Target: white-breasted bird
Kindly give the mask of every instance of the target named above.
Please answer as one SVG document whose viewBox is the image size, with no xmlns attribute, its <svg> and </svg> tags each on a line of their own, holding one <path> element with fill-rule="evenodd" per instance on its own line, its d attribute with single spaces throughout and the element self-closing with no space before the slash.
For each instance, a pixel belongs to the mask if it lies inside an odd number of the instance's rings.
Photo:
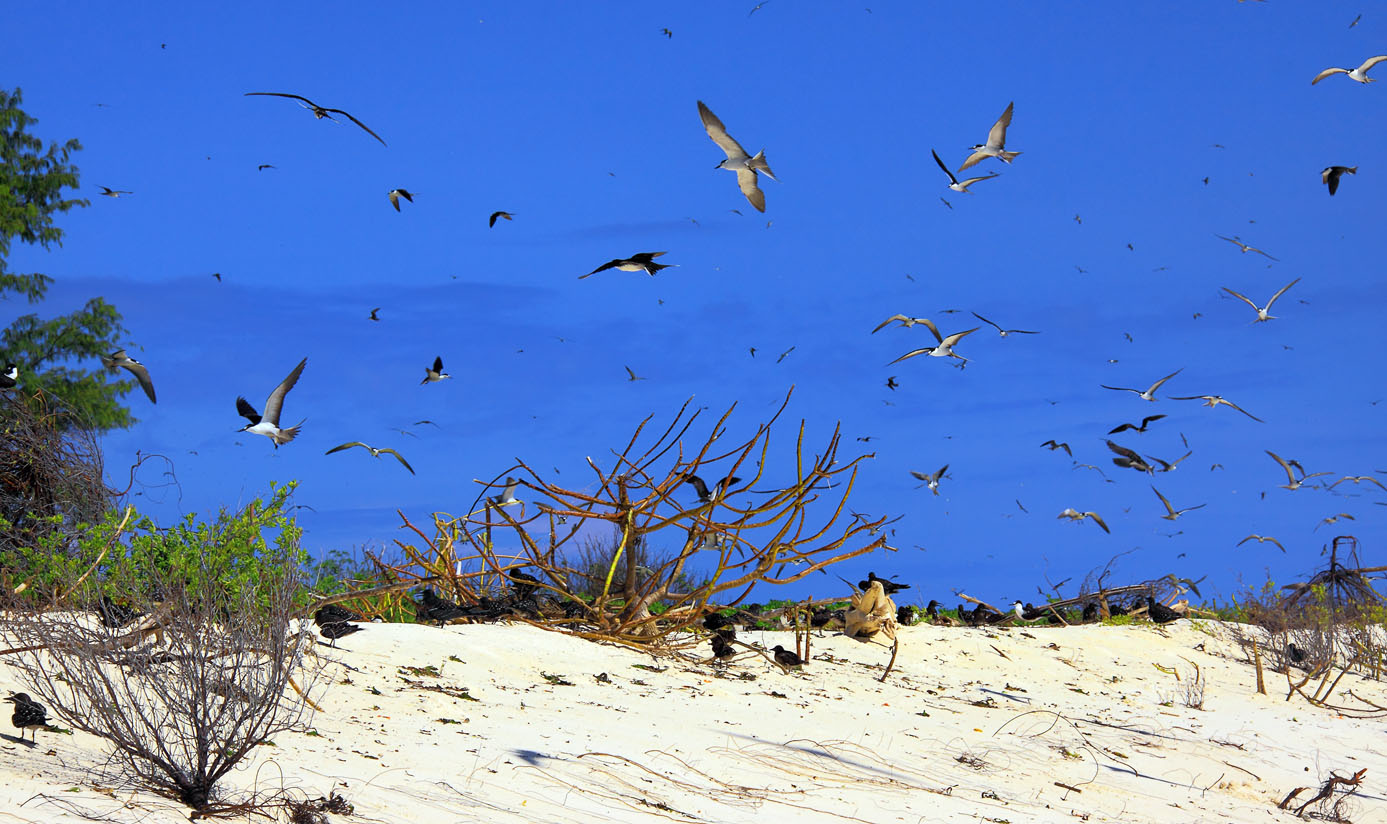
<svg viewBox="0 0 1387 824">
<path fill-rule="evenodd" d="M 1264 422 L 1263 420 L 1245 410 L 1220 396 L 1214 395 L 1202 395 L 1198 396 L 1169 396 L 1173 400 L 1203 400 L 1205 406 L 1213 408 L 1219 405 L 1226 405 L 1238 411 L 1252 419 L 1259 422 Z"/>
<path fill-rule="evenodd" d="M 1263 450 L 1281 466 L 1288 476 L 1288 484 L 1279 487 L 1293 491 L 1300 488 L 1306 480 L 1315 477 L 1330 475 L 1330 472 L 1321 472 L 1306 474 L 1295 460 L 1287 461 L 1275 453 L 1269 450 Z M 1297 479 L 1292 470 L 1292 465 L 1301 470 L 1301 476 Z"/>
<path fill-rule="evenodd" d="M 973 184 L 980 181 L 997 177 L 997 174 L 993 174 L 984 176 L 969 178 L 960 182 L 953 172 L 946 166 L 935 150 L 931 150 L 933 156 L 940 168 L 944 171 L 951 181 L 948 187 L 952 190 L 961 193 L 971 193 L 968 188 Z"/>
<path fill-rule="evenodd" d="M 141 363 L 127 355 L 126 350 L 120 349 L 108 356 L 101 356 L 102 364 L 109 370 L 114 370 L 118 368 L 124 368 L 135 376 L 151 403 L 157 403 L 154 387 L 145 366 Z"/>
<path fill-rule="evenodd" d="M 401 188 L 395 188 L 388 191 L 388 197 L 392 205 L 397 212 L 401 211 L 399 200 L 403 198 L 411 203 L 413 202 L 413 193 Z"/>
<path fill-rule="evenodd" d="M 1106 533 L 1110 533 L 1109 528 L 1100 516 L 1095 512 L 1090 511 L 1080 512 L 1072 508 L 1066 508 L 1056 518 L 1066 518 L 1076 522 L 1080 522 L 1086 518 L 1090 518 Z"/>
<path fill-rule="evenodd" d="M 873 334 L 894 322 L 900 321 L 902 328 L 909 328 L 920 323 L 933 328 L 933 322 L 926 318 L 916 318 L 897 313 L 876 326 L 872 331 Z"/>
<path fill-rule="evenodd" d="M 7 363 L 4 373 L 0 373 L 0 389 L 10 389 L 16 386 L 18 382 L 19 370 L 16 364 L 12 363 Z"/>
<path fill-rule="evenodd" d="M 918 355 L 925 354 L 931 357 L 951 357 L 966 361 L 968 360 L 953 352 L 953 348 L 962 338 L 978 329 L 977 327 L 947 336 L 942 336 L 937 327 L 931 322 L 922 319 L 924 324 L 928 327 L 936 338 L 938 345 L 933 347 L 925 347 L 913 350 L 892 361 L 890 365 Z"/>
<path fill-rule="evenodd" d="M 369 451 L 373 457 L 378 458 L 384 453 L 388 453 L 394 456 L 411 474 L 415 474 L 410 464 L 404 459 L 402 455 L 392 448 L 379 448 L 373 447 L 363 442 L 358 441 L 341 444 L 330 449 L 325 453 L 329 455 L 341 451 L 354 447 L 362 447 Z"/>
<path fill-rule="evenodd" d="M 281 429 L 279 423 L 282 408 L 285 397 L 297 382 L 306 364 L 305 357 L 272 392 L 266 400 L 263 414 L 258 413 L 243 397 L 238 397 L 236 403 L 238 413 L 251 422 L 239 430 L 248 433 L 264 435 L 271 439 L 276 449 L 280 445 L 293 441 L 304 421 L 292 427 Z"/>
<path fill-rule="evenodd" d="M 613 268 L 628 272 L 643 271 L 652 276 L 665 268 L 670 268 L 674 265 L 656 263 L 653 259 L 666 254 L 665 250 L 657 252 L 642 252 L 625 259 L 613 259 L 577 279 L 584 279 L 600 272 Z"/>
<path fill-rule="evenodd" d="M 709 136 L 728 156 L 715 167 L 736 172 L 739 189 L 755 209 L 765 213 L 765 197 L 758 185 L 758 172 L 763 173 L 772 180 L 776 179 L 769 167 L 764 155 L 764 150 L 759 151 L 753 156 L 748 156 L 742 146 L 728 134 L 723 123 L 702 101 L 697 101 L 698 110 L 705 129 Z"/>
<path fill-rule="evenodd" d="M 998 330 L 1001 337 L 1006 337 L 1012 334 L 1037 334 L 1040 332 L 1016 329 L 1004 329 L 999 325 L 982 316 L 976 312 L 971 312 L 975 317 L 987 324 L 992 326 Z"/>
<path fill-rule="evenodd" d="M 995 157 L 1009 164 L 1014 158 L 1022 152 L 1008 151 L 1004 149 L 1006 131 L 1012 120 L 1014 101 L 1009 103 L 1005 110 L 991 128 L 986 143 L 980 144 L 970 147 L 974 151 L 959 168 L 960 172 L 976 164 L 989 157 Z"/>
<path fill-rule="evenodd" d="M 1237 546 L 1240 546 L 1249 541 L 1255 540 L 1259 543 L 1270 542 L 1277 546 L 1284 554 L 1286 551 L 1285 547 L 1274 537 L 1270 536 L 1264 536 L 1256 534 L 1251 534 L 1238 542 Z"/>
<path fill-rule="evenodd" d="M 488 502 L 496 507 L 509 506 L 522 503 L 519 499 L 515 497 L 515 491 L 518 485 L 518 480 L 512 477 L 508 476 L 500 494 L 488 497 Z"/>
<path fill-rule="evenodd" d="M 1336 192 L 1342 175 L 1346 173 L 1356 175 L 1357 166 L 1350 167 L 1333 165 L 1322 170 L 1322 182 L 1328 186 L 1329 193 L 1332 197 Z"/>
<path fill-rule="evenodd" d="M 451 378 L 451 375 L 443 371 L 443 366 L 441 356 L 436 356 L 435 360 L 431 368 L 426 367 L 426 375 L 420 385 L 436 382 Z"/>
<path fill-rule="evenodd" d="M 1259 248 L 1251 246 L 1241 241 L 1240 236 L 1235 236 L 1231 238 L 1215 233 L 1215 236 L 1226 241 L 1238 246 L 1243 253 L 1254 252 L 1261 254 L 1271 260 L 1279 262 L 1279 259 L 1275 258 Z"/>
<path fill-rule="evenodd" d="M 1378 55 L 1367 59 L 1359 66 L 1353 70 L 1336 67 L 1328 68 L 1319 73 L 1312 81 L 1312 85 L 1331 75 L 1340 73 L 1348 75 L 1350 79 L 1363 84 L 1375 82 L 1373 78 L 1367 77 L 1367 72 L 1377 64 L 1387 59 L 1387 55 Z"/>
<path fill-rule="evenodd" d="M 1160 516 L 1162 519 L 1173 521 L 1177 519 L 1185 513 L 1206 506 L 1206 504 L 1201 504 L 1178 510 L 1174 509 L 1165 496 L 1156 489 L 1153 484 L 1152 489 L 1166 508 L 1167 514 Z"/>
<path fill-rule="evenodd" d="M 1099 386 L 1103 388 L 1118 391 L 1126 391 L 1135 393 L 1144 400 L 1151 402 L 1156 401 L 1155 392 L 1166 382 L 1180 373 L 1181 368 L 1157 381 L 1144 391 L 1132 388 L 1118 387 L 1103 385 Z"/>
<path fill-rule="evenodd" d="M 938 491 L 940 480 L 945 477 L 948 467 L 947 463 L 939 470 L 932 474 L 911 470 L 910 474 L 917 479 L 923 481 L 934 495 L 939 495 Z"/>
<path fill-rule="evenodd" d="M 1257 312 L 1257 317 L 1252 323 L 1264 322 L 1277 317 L 1269 314 L 1272 306 L 1287 290 L 1299 282 L 1300 278 L 1296 278 L 1278 291 L 1270 298 L 1265 307 L 1259 307 L 1251 300 L 1242 294 L 1223 286 L 1223 290 L 1245 302 Z"/>
</svg>

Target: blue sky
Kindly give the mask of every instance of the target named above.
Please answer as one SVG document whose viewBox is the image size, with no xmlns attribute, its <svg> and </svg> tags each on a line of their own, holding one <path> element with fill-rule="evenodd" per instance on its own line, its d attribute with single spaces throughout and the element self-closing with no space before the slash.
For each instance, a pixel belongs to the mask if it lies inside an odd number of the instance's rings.
<svg viewBox="0 0 1387 824">
<path fill-rule="evenodd" d="M 1387 51 L 1387 17 L 1350 3 L 992 4 L 984 20 L 967 4 L 769 2 L 750 16 L 753 3 L 432 4 L 401 13 L 361 6 L 14 5 L 0 68 L 47 140 L 77 137 L 86 208 L 65 216 L 61 250 L 15 249 L 10 268 L 56 276 L 46 315 L 102 294 L 123 312 L 133 355 L 149 365 L 161 403 L 126 396 L 141 423 L 103 439 L 108 470 L 121 487 L 137 450 L 169 456 L 177 485 L 147 463 L 139 504 L 163 519 L 235 505 L 293 477 L 311 549 L 378 547 L 400 536 L 397 507 L 418 522 L 434 511 L 461 513 L 515 457 L 558 470 L 557 483 L 587 484 L 583 457 L 609 455 L 647 414 L 665 422 L 690 395 L 713 416 L 737 402 L 728 437 L 747 436 L 794 385 L 776 449 L 806 420 L 812 452 L 842 422 L 841 460 L 868 452 L 850 508 L 896 518 L 893 547 L 843 566 L 844 577 L 891 573 L 947 603 L 957 588 L 997 601 L 1032 600 L 1043 580 L 1080 579 L 1119 553 L 1114 582 L 1174 573 L 1208 580 L 1210 595 L 1306 574 L 1334 534 L 1380 534 L 1387 495 L 1369 484 L 1288 492 L 1267 448 L 1335 478 L 1387 468 L 1378 318 L 1387 300 L 1371 138 L 1387 125 L 1381 87 L 1315 73 Z M 703 99 L 750 152 L 763 147 L 779 182 L 762 180 L 768 212 L 751 210 L 699 122 L 695 102 Z M 285 424 L 308 418 L 300 439 L 276 452 L 266 439 L 237 434 L 236 395 L 257 405 L 303 356 L 309 365 L 285 405 Z M 1001 338 L 986 325 L 959 345 L 968 369 L 932 357 L 887 363 L 932 340 L 925 328 L 870 330 L 894 312 L 934 318 L 945 334 L 978 325 L 968 312 L 1042 334 Z M 1016 107 L 1006 146 L 1024 153 L 1010 166 L 988 159 L 968 173 L 1000 172 L 967 195 L 950 192 L 930 148 L 956 169 L 1011 100 Z M 1193 450 L 1176 472 L 1151 476 L 1113 466 L 1103 440 L 1114 425 L 1160 412 L 1170 417 L 1115 441 L 1170 461 Z M 386 140 L 315 118 L 288 99 L 242 96 L 246 91 L 289 91 L 353 113 Z M 676 265 L 655 277 L 615 271 L 576 280 L 606 260 L 659 249 Z M 328 447 L 356 439 L 401 450 L 419 475 L 358 451 L 324 457 Z M 1299 276 L 1265 324 L 1222 286 L 1261 302 Z M 1225 395 L 1266 423 L 1165 395 Z M 1144 386 L 1179 368 L 1154 404 L 1098 385 Z M 1101 512 L 1113 532 L 1055 519 L 1064 507 Z M 1318 173 L 1329 164 L 1361 166 L 1330 198 Z M 951 467 L 936 498 L 908 474 Z M 1208 505 L 1169 524 L 1151 483 L 1177 506 Z M 1037 445 L 1054 437 L 1111 480 Z M 454 380 L 417 385 L 436 354 Z M 1280 260 L 1244 253 L 1214 235 L 1239 236 Z M 829 595 L 817 576 L 778 595 Z M 1251 532 L 1277 536 L 1289 550 L 1236 542 Z M 396 214 L 385 195 L 395 186 L 418 194 Z M 117 200 L 95 196 L 101 185 L 135 192 Z M 486 216 L 501 208 L 516 216 L 489 229 Z M 1358 520 L 1315 528 L 1340 511 Z M 0 317 L 30 309 L 11 300 Z"/>
</svg>

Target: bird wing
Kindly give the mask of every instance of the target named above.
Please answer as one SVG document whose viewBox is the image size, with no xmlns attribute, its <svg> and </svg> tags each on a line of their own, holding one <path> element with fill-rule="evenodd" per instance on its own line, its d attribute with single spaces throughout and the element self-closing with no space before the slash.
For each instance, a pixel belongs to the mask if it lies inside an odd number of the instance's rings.
<svg viewBox="0 0 1387 824">
<path fill-rule="evenodd" d="M 1297 283 L 1298 283 L 1301 278 L 1297 278 L 1289 283 L 1274 294 L 1268 302 L 1266 309 L 1269 312 L 1273 304 L 1288 290 Z"/>
<path fill-rule="evenodd" d="M 401 211 L 401 208 L 399 204 L 399 194 L 396 190 L 392 190 L 387 194 L 392 205 L 397 212 Z"/>
<path fill-rule="evenodd" d="M 933 476 L 937 479 L 943 477 L 947 471 L 950 466 L 946 464 Z"/>
<path fill-rule="evenodd" d="M 950 179 L 951 183 L 955 184 L 959 183 L 954 174 L 944 163 L 935 150 L 931 149 L 932 154 L 936 162 L 942 170 L 944 170 Z M 966 163 L 964 167 L 965 169 L 967 167 Z"/>
<path fill-rule="evenodd" d="M 1289 483 L 1294 484 L 1295 480 L 1290 467 L 1287 462 L 1275 453 L 1268 450 L 1263 450 L 1271 457 L 1284 469 L 1287 475 Z"/>
<path fill-rule="evenodd" d="M 1387 55 L 1380 55 L 1369 58 L 1358 67 L 1359 74 L 1364 74 L 1374 66 L 1387 59 Z"/>
<path fill-rule="evenodd" d="M 925 347 L 919 349 L 913 350 L 901 356 L 887 364 L 888 366 L 921 354 L 925 354 L 931 352 L 934 347 Z"/>
<path fill-rule="evenodd" d="M 1226 237 L 1215 233 L 1216 237 L 1239 246 L 1240 248 L 1244 245 L 1233 238 Z"/>
<path fill-rule="evenodd" d="M 931 478 L 928 474 L 922 472 L 911 470 L 910 474 L 918 480 L 927 481 Z"/>
<path fill-rule="evenodd" d="M 1012 120 L 1014 101 L 1009 103 L 1006 109 L 990 130 L 987 142 L 987 146 L 999 149 L 1003 149 L 1005 143 L 1006 131 Z"/>
<path fill-rule="evenodd" d="M 1092 518 L 1098 526 L 1103 529 L 1104 532 L 1110 534 L 1110 530 L 1102 518 L 1095 512 L 1086 512 L 1081 514 L 1083 515 Z"/>
<path fill-rule="evenodd" d="M 300 100 L 315 108 L 318 108 L 317 104 L 303 96 L 285 93 L 273 93 L 255 92 L 253 93 L 245 93 L 245 96 L 278 96 Z"/>
<path fill-rule="evenodd" d="M 1168 514 L 1175 515 L 1175 511 L 1163 494 L 1156 489 L 1153 484 L 1152 488 L 1167 510 Z"/>
<path fill-rule="evenodd" d="M 383 448 L 378 451 L 385 453 L 389 453 L 395 456 L 400 463 L 412 474 L 416 474 L 409 463 L 395 450 L 391 448 Z"/>
<path fill-rule="evenodd" d="M 971 312 L 974 316 L 985 323 L 994 327 L 1001 331 L 1001 327 L 988 319 L 975 312 Z"/>
<path fill-rule="evenodd" d="M 682 476 L 682 480 L 693 485 L 700 500 L 709 498 L 709 491 L 707 485 L 701 477 L 691 473 L 686 473 Z"/>
<path fill-rule="evenodd" d="M 1159 388 L 1163 384 L 1178 374 L 1183 369 L 1180 369 L 1164 377 L 1155 383 L 1148 389 L 1147 394 L 1154 394 Z"/>
<path fill-rule="evenodd" d="M 595 269 L 591 272 L 585 275 L 579 276 L 579 279 L 584 279 L 602 271 L 616 267 L 624 261 L 619 259 L 615 259 L 604 264 Z"/>
<path fill-rule="evenodd" d="M 1315 77 L 1312 81 L 1311 85 L 1315 85 L 1323 79 L 1331 75 L 1339 73 L 1349 74 L 1349 70 L 1335 67 L 1331 67 L 1324 70 L 1317 75 Z"/>
<path fill-rule="evenodd" d="M 957 171 L 961 172 L 975 165 L 984 159 L 992 155 L 984 151 L 980 150 L 972 153 L 964 162 Z M 965 187 L 972 181 L 961 184 Z"/>
<path fill-rule="evenodd" d="M 369 449 L 372 448 L 362 442 L 359 441 L 344 443 L 327 450 L 324 454 L 331 454 L 354 447 L 361 447 Z"/>
<path fill-rule="evenodd" d="M 440 356 L 436 356 L 433 366 L 432 371 L 439 373 L 443 373 L 443 364 Z"/>
<path fill-rule="evenodd" d="M 1102 388 L 1119 391 L 1127 391 L 1136 393 L 1140 395 L 1140 390 L 1135 389 L 1131 388 L 1119 387 L 1114 387 L 1100 384 L 1100 388 Z"/>
<path fill-rule="evenodd" d="M 262 418 L 257 411 L 242 397 L 238 397 L 236 403 L 237 413 L 250 421 L 252 425 L 259 423 Z"/>
<path fill-rule="evenodd" d="M 1130 429 L 1139 431 L 1139 427 L 1130 423 L 1124 423 L 1108 432 L 1109 435 L 1116 434 Z"/>
<path fill-rule="evenodd" d="M 627 371 L 631 381 L 637 380 L 637 377 L 633 371 L 629 366 L 625 366 L 625 371 Z"/>
<path fill-rule="evenodd" d="M 276 388 L 267 399 L 262 419 L 270 422 L 277 426 L 284 399 L 287 394 L 297 382 L 306 364 L 306 356 Z"/>
<path fill-rule="evenodd" d="M 940 343 L 941 347 L 950 348 L 957 344 L 962 338 L 976 331 L 980 327 L 975 328 L 952 334 L 944 338 Z"/>
<path fill-rule="evenodd" d="M 1261 312 L 1260 308 L 1255 303 L 1245 296 L 1237 292 L 1226 287 L 1222 287 L 1223 290 L 1245 302 L 1255 310 Z"/>
<path fill-rule="evenodd" d="M 895 314 L 881 323 L 873 329 L 873 334 L 897 320 L 904 321 L 910 320 L 911 319 L 902 314 Z"/>
<path fill-rule="evenodd" d="M 1247 542 L 1255 539 L 1261 542 L 1261 537 L 1254 534 L 1246 537 L 1237 543 L 1236 546 L 1241 546 Z"/>
<path fill-rule="evenodd" d="M 1145 463 L 1139 454 L 1132 450 L 1117 444 L 1108 439 L 1106 443 L 1109 449 L 1113 452 L 1134 461 L 1141 463 Z"/>
<path fill-rule="evenodd" d="M 1142 419 L 1141 428 L 1144 430 L 1146 426 L 1150 423 L 1168 416 L 1165 414 L 1155 414 L 1157 415 L 1147 416 Z"/>
<path fill-rule="evenodd" d="M 338 109 L 327 108 L 325 111 L 339 113 L 345 116 L 361 128 L 380 142 L 385 146 L 387 145 L 383 139 L 363 123 L 346 111 Z"/>
<path fill-rule="evenodd" d="M 739 188 L 751 205 L 760 212 L 765 212 L 765 197 L 757 182 L 758 174 L 752 169 L 738 169 L 736 173 Z"/>
<path fill-rule="evenodd" d="M 739 157 L 746 157 L 747 153 L 739 143 L 728 134 L 723 123 L 702 101 L 698 101 L 698 107 L 700 116 L 705 129 L 710 137 L 725 153 L 729 159 Z"/>
<path fill-rule="evenodd" d="M 1218 400 L 1225 405 L 1227 405 L 1258 422 L 1264 422 L 1263 420 L 1255 416 L 1233 403 L 1222 399 Z"/>
<path fill-rule="evenodd" d="M 926 326 L 932 333 L 938 342 L 943 343 L 943 338 L 937 326 L 930 320 L 925 318 L 922 318 L 917 321 Z"/>
<path fill-rule="evenodd" d="M 152 403 L 157 403 L 154 387 L 145 366 L 126 358 L 124 362 L 119 364 L 133 374 Z M 118 355 L 123 355 L 124 350 L 122 350 Z"/>
</svg>

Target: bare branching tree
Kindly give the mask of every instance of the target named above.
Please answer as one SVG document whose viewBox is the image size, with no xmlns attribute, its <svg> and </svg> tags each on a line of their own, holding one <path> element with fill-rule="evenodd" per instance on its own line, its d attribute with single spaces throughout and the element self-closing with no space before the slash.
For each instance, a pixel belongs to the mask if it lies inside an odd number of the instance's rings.
<svg viewBox="0 0 1387 824">
<path fill-rule="evenodd" d="M 13 615 L 9 636 L 17 641 L 8 662 L 19 669 L 26 688 L 64 724 L 106 740 L 120 779 L 176 799 L 203 813 L 224 805 L 215 792 L 217 783 L 256 747 L 280 732 L 305 728 L 311 703 L 307 693 L 319 683 L 319 672 L 305 657 L 314 643 L 307 623 L 290 621 L 299 582 L 298 566 L 287 556 L 266 566 L 253 585 L 232 589 L 222 584 L 222 570 L 205 568 L 200 576 L 161 574 L 151 566 L 140 570 L 150 578 L 128 589 L 130 612 L 119 614 L 90 587 L 90 607 L 105 606 L 104 614 L 75 610 Z M 138 610 L 146 613 L 120 629 L 104 625 L 129 621 Z"/>
<path fill-rule="evenodd" d="M 515 588 L 518 571 L 534 579 L 523 583 L 556 609 L 538 622 L 628 643 L 646 643 L 693 624 L 710 608 L 740 603 L 757 583 L 781 584 L 799 581 L 834 564 L 886 546 L 885 518 L 848 516 L 846 506 L 862 456 L 838 463 L 839 432 L 835 430 L 816 456 L 806 458 L 804 422 L 800 423 L 792 455 L 771 461 L 771 430 L 790 400 L 788 394 L 778 410 L 747 439 L 721 450 L 732 407 L 690 451 L 684 444 L 700 414 L 685 405 L 653 443 L 644 437 L 650 418 L 640 424 L 626 446 L 607 461 L 588 460 L 594 480 L 585 488 L 560 487 L 522 460 L 493 480 L 464 517 L 435 514 L 432 536 L 405 520 L 423 544 L 398 543 L 408 562 L 393 570 L 402 579 L 435 579 L 459 601 L 475 603 Z M 612 533 L 617 537 L 605 569 L 593 570 L 575 537 Z M 496 493 L 515 475 L 517 502 Z M 643 546 L 661 546 L 636 564 L 626 560 Z"/>
</svg>

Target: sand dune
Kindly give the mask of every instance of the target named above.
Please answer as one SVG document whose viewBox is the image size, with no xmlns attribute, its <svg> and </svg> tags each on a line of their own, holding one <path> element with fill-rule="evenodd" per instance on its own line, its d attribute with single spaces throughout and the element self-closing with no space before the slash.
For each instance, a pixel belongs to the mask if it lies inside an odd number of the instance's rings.
<svg viewBox="0 0 1387 824">
<path fill-rule="evenodd" d="M 1285 676 L 1267 671 L 1268 696 L 1255 695 L 1255 672 L 1227 631 L 1217 623 L 1180 621 L 1164 631 L 1148 626 L 981 630 L 920 626 L 901 630 L 901 653 L 886 683 L 877 681 L 890 654 L 885 646 L 829 635 L 814 639 L 813 659 L 803 672 L 786 674 L 754 655 L 726 665 L 650 656 L 519 625 L 462 626 L 371 625 L 333 650 L 321 646 L 330 677 L 310 734 L 281 734 L 228 782 L 235 789 L 294 787 L 313 798 L 336 790 L 356 807 L 352 821 L 616 822 L 1225 821 L 1291 820 L 1274 807 L 1293 787 L 1317 785 L 1332 769 L 1344 775 L 1368 768 L 1352 820 L 1381 822 L 1387 815 L 1379 783 L 1387 773 L 1382 721 L 1340 717 L 1295 698 L 1286 701 Z M 100 740 L 40 732 L 36 749 L 16 742 L 6 720 L 0 771 L 0 821 L 71 821 L 70 804 L 117 821 L 187 821 L 187 810 L 144 793 L 99 791 Z M 1206 681 L 1202 711 L 1185 706 L 1185 686 L 1197 663 Z M 1340 686 L 1387 704 L 1387 685 L 1350 676 Z M 791 634 L 742 632 L 743 641 L 794 646 Z M 4 670 L 0 690 L 24 688 Z"/>
</svg>

